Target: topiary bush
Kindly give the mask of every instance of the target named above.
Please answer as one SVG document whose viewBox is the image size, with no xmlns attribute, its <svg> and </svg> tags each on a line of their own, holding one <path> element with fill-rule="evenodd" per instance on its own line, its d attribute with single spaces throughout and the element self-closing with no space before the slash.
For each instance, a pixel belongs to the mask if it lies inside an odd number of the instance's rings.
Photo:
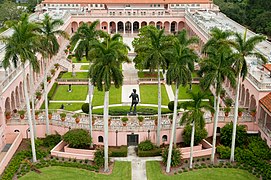
<svg viewBox="0 0 271 180">
<path fill-rule="evenodd" d="M 139 143 L 141 144 L 138 144 L 138 149 L 142 151 L 148 151 L 153 150 L 155 146 L 153 144 L 150 140 L 146 140 Z"/>
<path fill-rule="evenodd" d="M 155 148 L 153 149 L 148 151 L 144 151 L 138 150 L 138 156 L 141 157 L 148 157 L 161 156 L 162 150 L 159 148 Z"/>
<path fill-rule="evenodd" d="M 121 146 L 119 147 L 110 147 L 109 150 L 109 157 L 127 157 L 128 150 L 127 146 Z"/>
<path fill-rule="evenodd" d="M 231 148 L 226 146 L 220 145 L 216 148 L 218 154 L 219 154 L 221 159 L 229 159 L 230 157 L 231 152 Z"/>
<path fill-rule="evenodd" d="M 200 127 L 196 126 L 195 127 L 194 144 L 195 146 L 199 144 L 201 141 L 201 140 L 206 138 L 208 134 L 208 133 L 205 128 L 201 129 Z M 185 126 L 184 130 L 182 135 L 183 135 L 184 142 L 185 146 L 190 146 L 191 139 L 192 127 L 191 125 L 186 125 L 188 126 Z"/>
<path fill-rule="evenodd" d="M 49 135 L 45 135 L 47 136 L 43 139 L 43 145 L 47 147 L 52 147 L 57 145 L 61 140 L 61 135 L 56 132 L 56 134 Z"/>
<path fill-rule="evenodd" d="M 168 104 L 168 108 L 170 111 L 174 111 L 174 101 L 170 101 Z M 181 107 L 181 103 L 178 102 L 177 107 L 177 109 L 180 109 Z"/>
<path fill-rule="evenodd" d="M 73 148 L 88 149 L 91 143 L 91 139 L 90 135 L 88 131 L 83 129 L 73 129 L 69 131 L 63 136 L 63 140 L 69 144 L 69 147 Z"/>
<path fill-rule="evenodd" d="M 171 162 L 171 166 L 174 167 L 175 167 L 181 164 L 181 158 L 182 158 L 180 150 L 177 148 L 173 148 L 172 151 Z M 167 165 L 165 164 L 167 164 L 168 152 L 168 148 L 167 148 L 163 150 L 162 155 L 162 160 L 163 164 Z"/>
<path fill-rule="evenodd" d="M 102 149 L 98 149 L 98 151 L 97 149 L 95 153 L 94 156 L 95 154 L 94 161 L 96 165 L 96 166 L 101 167 L 104 165 L 104 150 Z"/>
<path fill-rule="evenodd" d="M 232 122 L 228 124 L 226 124 L 222 129 L 221 127 L 220 138 L 221 144 L 223 144 L 225 146 L 231 147 L 232 140 L 232 136 L 233 124 Z M 246 144 L 247 144 L 247 133 L 244 125 L 237 125 L 236 132 L 236 141 L 235 143 L 236 147 L 241 147 Z"/>
<path fill-rule="evenodd" d="M 89 103 L 84 103 L 81 108 L 84 113 L 89 114 Z"/>
</svg>

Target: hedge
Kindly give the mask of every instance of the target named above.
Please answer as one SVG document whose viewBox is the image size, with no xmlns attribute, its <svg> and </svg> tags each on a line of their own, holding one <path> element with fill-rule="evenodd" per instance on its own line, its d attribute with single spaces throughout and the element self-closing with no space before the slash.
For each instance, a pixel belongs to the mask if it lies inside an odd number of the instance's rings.
<svg viewBox="0 0 271 180">
<path fill-rule="evenodd" d="M 121 146 L 119 147 L 110 147 L 109 150 L 110 154 L 108 155 L 111 157 L 127 157 L 128 150 L 127 146 Z"/>
<path fill-rule="evenodd" d="M 54 83 L 51 89 L 48 94 L 48 100 L 51 100 L 56 91 L 56 90 L 58 86 L 58 84 L 56 83 Z"/>
<path fill-rule="evenodd" d="M 162 152 L 163 151 L 159 148 L 154 149 L 149 151 L 142 151 L 138 149 L 138 156 L 141 157 L 147 157 L 160 156 Z"/>
</svg>

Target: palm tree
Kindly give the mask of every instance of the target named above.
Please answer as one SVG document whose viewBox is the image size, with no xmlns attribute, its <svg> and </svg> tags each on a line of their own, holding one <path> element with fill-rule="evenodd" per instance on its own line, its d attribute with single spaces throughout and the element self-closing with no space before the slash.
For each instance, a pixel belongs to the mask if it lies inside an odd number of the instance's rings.
<svg viewBox="0 0 271 180">
<path fill-rule="evenodd" d="M 168 57 L 166 56 L 167 52 L 172 44 L 168 37 L 164 35 L 164 29 L 160 30 L 151 27 L 151 26 L 148 26 L 144 27 L 146 30 L 146 36 L 145 36 L 141 38 L 142 42 L 143 43 L 138 43 L 135 47 L 135 52 L 137 52 L 137 56 L 145 57 L 144 58 L 144 64 L 148 64 L 151 70 L 152 69 L 156 69 L 157 67 L 158 79 L 158 118 L 157 137 L 157 143 L 156 141 L 157 146 L 160 146 L 160 140 L 161 118 L 161 88 L 160 71 L 161 67 L 164 71 L 165 70 L 168 63 L 167 61 Z"/>
<path fill-rule="evenodd" d="M 192 124 L 191 142 L 190 145 L 190 157 L 189 168 L 192 168 L 193 158 L 194 135 L 195 133 L 195 126 L 199 126 L 201 129 L 205 127 L 205 120 L 203 116 L 204 115 L 204 111 L 202 110 L 206 110 L 210 111 L 212 110 L 212 106 L 208 103 L 201 101 L 204 99 L 211 98 L 205 93 L 200 91 L 197 93 L 189 92 L 192 98 L 192 101 L 187 101 L 182 104 L 182 106 L 186 111 L 184 112 L 180 123 L 181 125 L 185 123 L 188 125 Z"/>
<path fill-rule="evenodd" d="M 176 136 L 176 129 L 177 109 L 178 99 L 179 87 L 180 85 L 185 86 L 192 81 L 192 77 L 191 72 L 194 68 L 194 62 L 198 57 L 196 53 L 191 49 L 188 46 L 193 43 L 197 42 L 196 38 L 190 39 L 188 39 L 186 35 L 186 31 L 181 31 L 177 36 L 176 41 L 174 44 L 172 51 L 173 51 L 171 62 L 168 69 L 166 76 L 167 84 L 171 84 L 170 85 L 174 82 L 176 87 L 174 101 L 173 123 L 172 124 L 171 138 L 170 143 L 167 163 L 167 167 L 166 171 L 169 172 L 170 170 L 171 158 L 172 152 L 173 142 Z"/>
<path fill-rule="evenodd" d="M 83 25 L 79 27 L 76 33 L 75 34 L 71 39 L 71 44 L 75 45 L 78 44 L 75 48 L 76 56 L 77 57 L 81 59 L 84 53 L 86 57 L 86 58 L 89 62 L 89 67 L 90 65 L 91 60 L 88 54 L 91 49 L 91 45 L 95 42 L 97 42 L 99 37 L 103 37 L 104 36 L 104 32 L 101 30 L 96 30 L 96 28 L 99 23 L 99 21 L 95 21 L 89 25 L 87 23 L 83 23 Z M 93 86 L 91 82 L 91 79 L 89 78 L 88 88 L 89 102 L 89 123 L 90 135 L 92 138 L 92 99 L 91 99 L 93 92 Z M 91 148 L 93 145 L 93 143 L 91 143 Z"/>
<path fill-rule="evenodd" d="M 89 54 L 92 54 L 93 59 L 93 63 L 90 67 L 89 71 L 89 75 L 91 79 L 92 84 L 97 87 L 99 91 L 105 91 L 104 102 L 104 110 L 103 114 L 104 124 L 104 156 L 105 162 L 104 167 L 104 171 L 108 173 L 108 114 L 109 96 L 109 92 L 111 85 L 112 81 L 117 89 L 122 86 L 123 80 L 122 69 L 121 71 L 120 66 L 124 61 L 128 62 L 129 60 L 127 55 L 129 47 L 123 43 L 122 38 L 119 34 L 115 34 L 113 37 L 107 36 L 103 38 L 103 41 L 99 43 L 93 41 L 92 48 Z"/>
<path fill-rule="evenodd" d="M 236 91 L 234 115 L 233 128 L 232 139 L 231 152 L 230 161 L 233 162 L 234 160 L 235 141 L 236 137 L 236 130 L 238 113 L 239 99 L 239 94 L 241 78 L 244 80 L 247 74 L 247 64 L 245 58 L 245 57 L 249 57 L 253 56 L 256 57 L 264 63 L 268 62 L 267 61 L 266 57 L 261 54 L 261 53 L 254 51 L 255 46 L 262 41 L 266 40 L 266 37 L 262 36 L 254 36 L 246 40 L 246 36 L 247 30 L 246 30 L 243 37 L 240 33 L 236 33 L 235 36 L 235 44 L 233 44 L 233 46 L 237 52 L 238 56 L 236 59 L 234 63 L 234 67 L 237 75 L 237 86 Z"/>
<path fill-rule="evenodd" d="M 216 92 L 215 91 L 216 100 L 215 115 L 213 133 L 213 137 L 211 162 L 214 163 L 215 152 L 216 140 L 216 134 L 218 119 L 219 109 L 220 97 L 220 93 L 222 89 L 222 85 L 226 78 L 229 79 L 230 83 L 231 83 L 232 87 L 235 87 L 235 74 L 232 67 L 233 62 L 235 57 L 236 57 L 229 48 L 218 48 L 218 50 L 217 51 L 213 51 L 207 52 L 208 56 L 207 58 L 203 59 L 200 63 L 201 70 L 200 71 L 204 73 L 203 77 L 201 80 L 201 86 L 205 89 L 209 89 L 210 86 L 214 84 Z"/>
<path fill-rule="evenodd" d="M 29 62 L 29 66 L 30 64 L 35 72 L 39 70 L 39 64 L 37 59 L 35 55 L 35 49 L 39 46 L 38 42 L 39 36 L 37 32 L 38 26 L 37 24 L 29 22 L 28 14 L 23 14 L 18 22 L 13 24 L 11 28 L 14 30 L 13 34 L 9 37 L 2 37 L 1 40 L 6 44 L 4 60 L 3 61 L 3 66 L 5 69 L 10 66 L 12 62 L 16 67 L 19 60 L 23 65 L 23 83 L 25 99 L 26 103 L 28 120 L 29 124 L 31 144 L 33 160 L 33 163 L 37 161 L 36 157 L 36 153 L 33 127 L 32 120 L 29 98 L 27 86 L 26 74 L 25 70 L 27 66 L 26 67 L 26 63 Z"/>
<path fill-rule="evenodd" d="M 64 31 L 58 29 L 58 27 L 62 25 L 63 21 L 60 19 L 54 19 L 54 20 L 47 14 L 46 13 L 42 22 L 41 21 L 40 33 L 42 37 L 41 42 L 42 45 L 39 50 L 42 55 L 44 62 L 44 94 L 45 104 L 46 124 L 46 134 L 49 135 L 51 134 L 49 127 L 48 108 L 47 84 L 47 78 L 46 63 L 46 59 L 48 59 L 48 64 L 51 58 L 51 57 L 57 54 L 59 50 L 60 46 L 57 40 L 57 36 L 61 36 L 65 38 L 68 38 L 68 34 Z"/>
</svg>

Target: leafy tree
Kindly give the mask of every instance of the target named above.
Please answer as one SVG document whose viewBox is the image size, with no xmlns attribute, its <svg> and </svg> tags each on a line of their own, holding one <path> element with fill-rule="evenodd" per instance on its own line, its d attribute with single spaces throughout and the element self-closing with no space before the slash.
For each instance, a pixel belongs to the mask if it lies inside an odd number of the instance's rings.
<svg viewBox="0 0 271 180">
<path fill-rule="evenodd" d="M 69 144 L 69 147 L 74 148 L 82 149 L 86 149 L 90 147 L 91 142 L 91 138 L 88 131 L 83 129 L 73 129 L 64 134 L 63 139 L 63 140 Z"/>
<path fill-rule="evenodd" d="M 6 21 L 10 21 L 19 20 L 21 15 L 24 11 L 22 8 L 18 8 L 16 3 L 10 0 L 4 0 L 0 5 L 0 27 L 3 26 Z"/>
<path fill-rule="evenodd" d="M 175 167 L 181 164 L 181 158 L 182 158 L 180 150 L 177 148 L 173 148 L 172 150 L 172 154 L 170 164 L 171 162 L 170 166 Z M 169 149 L 167 148 L 163 150 L 162 155 L 162 160 L 163 164 L 167 164 L 168 161 L 167 160 L 169 156 L 168 155 Z"/>
<path fill-rule="evenodd" d="M 220 138 L 221 144 L 223 144 L 225 146 L 231 147 L 232 139 L 233 124 L 232 122 L 228 124 L 227 124 L 222 128 L 221 129 Z M 243 147 L 246 143 L 247 145 L 247 133 L 244 125 L 237 125 L 236 132 L 236 147 Z"/>
<path fill-rule="evenodd" d="M 195 126 L 194 144 L 194 145 L 198 145 L 201 141 L 201 140 L 206 138 L 208 134 L 207 130 L 204 128 L 200 128 L 199 126 Z M 191 140 L 192 126 L 190 125 L 186 125 L 183 132 L 182 136 L 183 136 L 185 146 L 189 146 L 191 142 Z"/>
</svg>

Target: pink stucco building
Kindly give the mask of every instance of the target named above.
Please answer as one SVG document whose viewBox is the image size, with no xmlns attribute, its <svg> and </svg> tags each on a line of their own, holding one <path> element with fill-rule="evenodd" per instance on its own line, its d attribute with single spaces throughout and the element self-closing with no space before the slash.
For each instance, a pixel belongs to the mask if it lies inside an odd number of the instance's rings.
<svg viewBox="0 0 271 180">
<path fill-rule="evenodd" d="M 74 33 L 83 22 L 90 23 L 96 20 L 100 22 L 97 28 L 101 29 L 111 34 L 119 33 L 126 37 L 131 37 L 136 36 L 140 28 L 147 25 L 154 25 L 159 29 L 164 28 L 167 33 L 173 33 L 184 28 L 188 30 L 189 35 L 197 35 L 201 40 L 197 49 L 200 50 L 202 46 L 210 37 L 209 33 L 210 29 L 216 26 L 222 29 L 227 29 L 242 33 L 245 31 L 245 28 L 219 12 L 219 8 L 210 0 L 129 0 L 51 0 L 44 0 L 41 4 L 37 6 L 37 12 L 30 17 L 31 20 L 38 20 L 42 17 L 42 13 L 47 12 L 54 18 L 62 18 L 65 24 L 59 28 L 70 34 Z M 271 146 L 271 139 L 270 135 L 271 127 L 271 78 L 270 76 L 271 68 L 268 64 L 264 66 L 258 65 L 255 58 L 247 59 L 249 66 L 249 72 L 247 78 L 242 82 L 240 90 L 240 106 L 249 110 L 256 109 L 257 113 L 255 118 L 246 113 L 239 119 L 239 123 L 246 125 L 249 132 L 259 132 L 268 145 Z M 22 68 L 20 64 L 17 68 L 11 67 L 6 70 L 0 67 L 0 150 L 2 150 L 9 141 L 8 136 L 15 133 L 20 133 L 24 139 L 29 136 L 27 121 L 19 119 L 15 111 L 24 107 Z M 120 117 L 112 117 L 113 122 L 109 129 L 109 145 L 127 145 L 131 138 L 139 142 L 150 137 L 154 143 L 156 138 L 160 138 L 161 142 L 168 143 L 170 138 L 170 124 L 168 116 L 163 116 L 161 137 L 156 137 L 156 127 L 150 117 L 145 117 L 146 122 L 143 126 L 130 124 L 124 127 L 120 124 Z M 88 124 L 84 120 L 84 116 L 79 124 L 69 120 L 61 122 L 59 116 L 55 114 L 51 122 L 51 133 L 56 131 L 62 134 L 70 128 L 80 127 L 84 128 L 88 128 Z M 59 61 L 66 58 L 64 50 L 69 42 L 60 37 L 57 39 L 61 45 L 61 49 L 57 55 L 53 57 L 51 62 L 46 63 L 48 72 L 55 63 L 59 63 L 63 68 L 69 69 L 71 65 L 67 60 Z M 93 139 L 94 143 L 102 144 L 103 129 L 101 117 L 97 117 L 97 121 L 94 125 Z M 43 70 L 44 60 L 37 54 L 40 60 L 41 71 L 38 73 L 34 73 L 34 78 L 35 86 L 28 89 L 35 91 L 38 89 L 42 92 L 40 85 L 44 74 Z M 270 52 L 271 50 L 271 44 L 266 41 L 259 44 L 255 50 L 260 52 L 271 60 Z M 40 114 L 39 119 L 35 121 L 37 125 L 37 133 L 38 137 L 45 137 L 45 127 L 44 114 Z M 233 114 L 228 117 L 224 117 L 224 113 L 219 114 L 219 128 L 232 120 Z M 212 128 L 213 124 L 210 116 L 206 115 L 208 136 L 212 136 L 213 130 Z M 235 95 L 227 80 L 224 85 L 227 95 L 233 98 Z M 0 44 L 0 62 L 4 56 L 5 50 L 4 44 Z M 181 135 L 183 127 L 178 126 L 177 135 L 177 142 L 181 141 Z M 58 69 L 53 77 L 52 82 L 48 84 L 48 89 L 50 89 L 61 69 Z M 40 100 L 36 99 L 36 108 L 40 107 L 43 101 L 43 97 Z M 30 87 L 29 80 L 29 66 L 27 65 L 26 69 L 28 86 Z M 13 31 L 7 30 L 0 35 L 10 35 Z M 248 31 L 248 37 L 255 35 L 252 31 Z M 70 114 L 67 119 L 72 119 Z M 10 113 L 11 117 L 5 116 Z"/>
</svg>

